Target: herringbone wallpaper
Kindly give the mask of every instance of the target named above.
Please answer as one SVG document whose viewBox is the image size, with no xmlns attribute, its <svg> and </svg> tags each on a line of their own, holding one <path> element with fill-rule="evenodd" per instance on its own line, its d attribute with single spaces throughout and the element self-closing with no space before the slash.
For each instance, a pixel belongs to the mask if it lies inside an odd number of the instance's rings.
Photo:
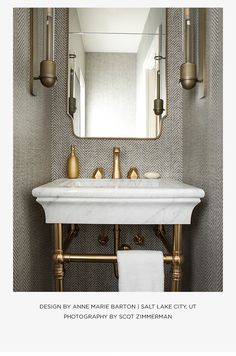
<svg viewBox="0 0 236 356">
<path fill-rule="evenodd" d="M 190 244 L 189 249 L 189 253 L 191 262 L 190 267 L 190 289 L 194 291 L 221 291 L 223 287 L 222 285 L 223 275 L 223 223 L 222 219 L 223 201 L 222 183 L 223 167 L 222 163 L 223 129 L 222 99 L 223 95 L 222 60 L 223 32 L 223 9 L 207 9 L 206 60 L 207 58 L 207 93 L 206 98 L 199 99 L 197 95 L 197 87 L 191 91 L 185 91 L 183 101 L 183 111 L 184 115 L 183 124 L 183 181 L 203 188 L 206 195 L 201 204 L 195 209 L 191 226 L 186 228 L 186 233 L 189 237 Z M 198 38 L 196 37 L 194 43 L 197 45 Z M 195 10 L 195 21 L 198 14 Z"/>
<path fill-rule="evenodd" d="M 31 192 L 33 188 L 50 180 L 51 176 L 50 118 L 51 114 L 50 97 L 50 92 L 39 86 L 39 92 L 37 98 L 30 95 L 30 9 L 14 9 L 14 105 L 14 124 L 13 128 L 14 140 L 14 200 L 13 204 L 14 216 L 14 291 L 46 291 L 52 289 L 51 272 L 51 227 L 44 224 L 44 214 L 41 207 L 37 204 L 32 196 Z"/>
</svg>

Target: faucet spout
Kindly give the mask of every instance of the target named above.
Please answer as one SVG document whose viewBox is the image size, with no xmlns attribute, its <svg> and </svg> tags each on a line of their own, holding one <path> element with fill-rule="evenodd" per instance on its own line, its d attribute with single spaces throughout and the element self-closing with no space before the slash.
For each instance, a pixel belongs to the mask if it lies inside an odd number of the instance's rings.
<svg viewBox="0 0 236 356">
<path fill-rule="evenodd" d="M 119 179 L 121 178 L 120 161 L 120 147 L 114 147 L 113 150 L 113 169 L 112 178 L 115 179 Z"/>
</svg>

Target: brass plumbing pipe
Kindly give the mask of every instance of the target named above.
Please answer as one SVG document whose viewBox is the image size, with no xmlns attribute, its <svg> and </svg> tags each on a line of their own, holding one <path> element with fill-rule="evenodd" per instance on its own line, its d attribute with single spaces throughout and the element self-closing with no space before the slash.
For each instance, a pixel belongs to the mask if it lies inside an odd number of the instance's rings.
<svg viewBox="0 0 236 356">
<path fill-rule="evenodd" d="M 168 252 L 170 254 L 172 254 L 172 250 L 170 245 L 165 236 L 166 236 L 165 228 L 163 224 L 161 224 L 157 225 L 157 226 L 153 228 L 155 234 L 161 241 Z"/>
<path fill-rule="evenodd" d="M 79 228 L 78 224 L 70 224 L 70 228 L 69 229 L 68 234 L 65 240 L 64 239 L 63 248 L 64 252 L 67 251 L 74 237 L 75 238 L 78 234 Z"/>
</svg>

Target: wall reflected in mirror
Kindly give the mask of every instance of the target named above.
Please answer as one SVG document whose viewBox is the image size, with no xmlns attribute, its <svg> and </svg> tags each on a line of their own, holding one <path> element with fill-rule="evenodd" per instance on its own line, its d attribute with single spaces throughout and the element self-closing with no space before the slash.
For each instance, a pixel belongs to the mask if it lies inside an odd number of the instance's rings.
<svg viewBox="0 0 236 356">
<path fill-rule="evenodd" d="M 93 8 L 69 8 L 68 78 L 68 100 L 67 111 L 72 119 L 74 132 L 77 137 L 128 138 L 155 138 L 157 134 L 157 118 L 153 110 L 155 100 L 158 94 L 157 87 L 157 70 L 160 70 L 160 95 L 164 103 L 164 111 L 162 116 L 167 115 L 166 54 L 166 10 L 154 8 L 115 9 Z"/>
</svg>

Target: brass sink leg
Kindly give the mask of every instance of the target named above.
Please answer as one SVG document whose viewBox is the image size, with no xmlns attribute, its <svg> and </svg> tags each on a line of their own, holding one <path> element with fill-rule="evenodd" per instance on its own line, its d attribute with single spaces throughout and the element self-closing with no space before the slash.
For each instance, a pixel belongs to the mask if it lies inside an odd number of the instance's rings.
<svg viewBox="0 0 236 356">
<path fill-rule="evenodd" d="M 63 241 L 62 224 L 55 224 L 54 227 L 54 254 L 53 258 L 54 266 L 55 288 L 56 291 L 61 292 L 63 291 L 64 265 L 63 260 L 64 259 L 59 257 L 63 256 Z"/>
<path fill-rule="evenodd" d="M 175 292 L 179 292 L 181 289 L 182 269 L 183 258 L 182 251 L 182 225 L 178 224 L 177 224 L 173 226 L 174 231 L 173 242 L 172 263 L 173 267 L 172 276 L 172 291 Z"/>
</svg>

